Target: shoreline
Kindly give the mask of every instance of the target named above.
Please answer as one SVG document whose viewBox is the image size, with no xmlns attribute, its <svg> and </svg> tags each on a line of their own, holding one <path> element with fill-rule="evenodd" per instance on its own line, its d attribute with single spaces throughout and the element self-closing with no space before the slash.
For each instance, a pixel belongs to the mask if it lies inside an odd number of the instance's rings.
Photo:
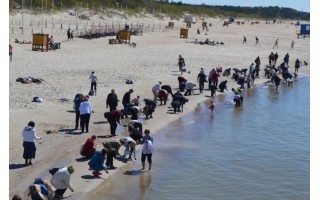
<svg viewBox="0 0 320 200">
<path fill-rule="evenodd" d="M 265 54 L 268 54 L 273 44 L 273 38 L 265 37 L 265 43 L 268 47 L 241 46 L 234 38 L 235 34 L 241 39 L 241 33 L 248 34 L 254 30 L 264 35 L 266 25 L 254 27 L 248 25 L 244 27 L 233 25 L 226 29 L 219 26 L 213 28 L 213 32 L 209 31 L 207 35 L 196 35 L 196 29 L 202 25 L 198 23 L 191 28 L 189 37 L 186 41 L 201 40 L 208 38 L 220 41 L 227 41 L 224 46 L 212 46 L 190 44 L 176 36 L 178 31 L 156 32 L 146 33 L 142 36 L 133 37 L 132 40 L 137 43 L 137 48 L 130 48 L 124 45 L 107 45 L 107 39 L 84 40 L 76 38 L 72 41 L 65 42 L 62 36 L 57 37 L 57 41 L 62 41 L 62 48 L 54 51 L 42 52 L 32 52 L 30 46 L 23 44 L 14 44 L 14 51 L 13 62 L 10 63 L 9 81 L 10 87 L 10 109 L 9 174 L 10 178 L 9 193 L 11 198 L 14 194 L 26 195 L 24 191 L 35 178 L 40 177 L 50 180 L 49 169 L 56 166 L 60 167 L 72 164 L 75 168 L 75 173 L 70 179 L 76 193 L 67 190 L 65 196 L 71 195 L 71 200 L 91 191 L 115 174 L 118 170 L 109 170 L 109 175 L 102 174 L 101 179 L 92 179 L 88 176 L 92 173 L 88 169 L 87 161 L 81 161 L 79 151 L 81 144 L 93 134 L 97 135 L 98 150 L 101 150 L 101 144 L 109 133 L 109 126 L 102 114 L 106 111 L 105 104 L 105 98 L 112 88 L 115 88 L 120 102 L 125 92 L 131 88 L 135 90 L 131 97 L 152 98 L 151 88 L 154 82 L 161 81 L 172 86 L 175 94 L 178 74 L 176 63 L 178 55 L 182 54 L 185 59 L 191 74 L 185 73 L 184 77 L 198 84 L 194 81 L 202 66 L 205 70 L 206 76 L 213 67 L 243 66 L 240 68 L 247 68 L 257 55 L 261 55 L 262 62 L 261 71 L 266 61 Z M 74 113 L 72 113 L 72 102 L 59 102 L 58 98 L 65 97 L 72 99 L 77 92 L 84 93 L 88 91 L 89 83 L 88 77 L 91 71 L 97 71 L 98 81 L 98 94 L 89 99 L 95 112 L 91 117 L 89 134 L 80 134 L 72 129 L 74 122 Z M 170 116 L 166 111 L 171 102 L 169 100 L 166 106 L 157 106 L 152 119 L 142 121 L 143 127 L 151 130 L 151 134 L 155 134 L 169 123 L 192 112 L 194 106 L 209 99 L 203 99 L 204 95 L 211 92 L 204 89 L 204 94 L 188 96 L 189 101 L 184 107 L 184 112 Z M 22 162 L 21 131 L 29 120 L 35 120 L 37 133 L 44 138 L 42 144 L 36 143 L 37 149 L 37 155 L 33 166 L 27 167 L 20 166 Z M 311 41 L 297 41 L 297 50 L 289 50 L 289 44 L 276 51 L 281 52 L 280 61 L 284 52 L 289 51 L 292 56 L 290 64 L 292 70 L 294 58 L 298 56 L 310 63 L 310 54 L 308 50 Z M 46 79 L 43 85 L 17 83 L 15 79 L 19 76 L 33 76 Z M 284 25 L 277 25 L 270 29 L 276 33 L 292 36 L 291 30 L 277 30 Z M 45 101 L 41 104 L 30 103 L 33 96 L 44 97 Z M 127 127 L 120 127 L 117 131 L 118 136 L 111 139 L 118 139 L 125 135 Z M 237 86 L 235 82 L 229 82 L 230 78 L 220 76 L 219 81 L 228 80 L 228 90 Z M 300 69 L 299 76 L 310 73 L 310 65 Z M 124 84 L 123 80 L 131 76 L 134 82 L 133 86 Z M 114 163 L 118 168 L 127 164 L 116 161 Z M 266 80 L 263 76 L 254 82 L 257 84 Z M 20 35 L 10 35 L 11 41 Z M 45 134 L 49 130 L 53 132 L 49 134 Z M 236 48 L 242 49 L 237 53 Z M 123 146 L 119 152 L 123 153 Z M 136 159 L 139 163 L 139 154 Z M 118 107 L 122 108 L 121 102 Z"/>
</svg>

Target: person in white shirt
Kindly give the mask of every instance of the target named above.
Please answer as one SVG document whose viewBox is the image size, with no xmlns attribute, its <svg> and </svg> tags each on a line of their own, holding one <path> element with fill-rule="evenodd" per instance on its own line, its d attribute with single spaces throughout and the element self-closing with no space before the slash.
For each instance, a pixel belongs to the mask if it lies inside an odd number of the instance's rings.
<svg viewBox="0 0 320 200">
<path fill-rule="evenodd" d="M 161 88 L 161 86 L 162 82 L 160 80 L 159 82 L 154 85 L 153 84 L 152 90 L 154 97 L 154 101 L 156 102 L 157 101 L 158 93 L 158 92 Z"/>
<path fill-rule="evenodd" d="M 186 89 L 185 87 L 186 91 L 184 95 L 185 96 L 191 95 L 192 94 L 190 93 L 195 94 L 194 90 L 192 89 L 197 85 L 193 83 L 194 82 L 188 81 L 186 84 Z"/>
<path fill-rule="evenodd" d="M 119 140 L 120 144 L 125 146 L 126 149 L 125 150 L 123 157 L 124 159 L 126 156 L 126 152 L 128 152 L 130 147 L 130 151 L 129 155 L 128 160 L 131 160 L 132 152 L 134 156 L 135 161 L 136 159 L 136 155 L 135 148 L 137 144 L 136 143 L 131 137 L 124 137 Z"/>
<path fill-rule="evenodd" d="M 97 87 L 96 89 L 97 84 L 97 80 L 98 80 L 96 75 L 94 71 L 93 70 L 89 78 L 90 80 L 91 78 L 91 91 L 95 90 L 94 91 L 95 96 L 97 93 Z"/>
<path fill-rule="evenodd" d="M 23 146 L 24 148 L 23 157 L 25 160 L 25 164 L 28 165 L 32 165 L 32 161 L 31 160 L 35 158 L 36 148 L 35 144 L 35 140 L 41 140 L 41 137 L 37 136 L 36 134 L 36 130 L 34 129 L 35 123 L 36 122 L 30 121 L 27 126 L 23 129 L 22 135 L 23 139 Z"/>
<path fill-rule="evenodd" d="M 74 190 L 71 184 L 70 177 L 71 179 L 71 174 L 75 173 L 74 172 L 74 170 L 73 166 L 68 166 L 70 167 L 65 167 L 60 169 L 54 174 L 53 175 L 50 182 L 56 189 L 55 194 L 55 198 L 59 198 L 59 199 L 63 198 L 63 195 L 68 188 L 73 192 L 74 192 Z"/>
<path fill-rule="evenodd" d="M 83 96 L 83 102 L 81 103 L 79 108 L 80 112 L 80 124 L 82 132 L 81 133 L 85 132 L 84 131 L 84 127 L 86 127 L 86 132 L 90 131 L 89 130 L 89 125 L 90 117 L 93 112 L 92 107 L 90 102 L 88 102 L 88 98 L 87 96 Z"/>
</svg>

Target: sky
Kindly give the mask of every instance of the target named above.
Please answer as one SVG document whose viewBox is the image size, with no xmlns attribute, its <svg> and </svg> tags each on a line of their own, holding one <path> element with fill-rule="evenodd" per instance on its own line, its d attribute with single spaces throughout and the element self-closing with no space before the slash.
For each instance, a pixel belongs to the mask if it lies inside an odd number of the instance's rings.
<svg viewBox="0 0 320 200">
<path fill-rule="evenodd" d="M 310 0 L 174 0 L 172 1 L 177 2 L 181 1 L 182 3 L 193 4 L 203 4 L 203 3 L 207 5 L 224 5 L 237 6 L 256 7 L 263 6 L 261 7 L 275 6 L 282 7 L 286 7 L 295 9 L 299 11 L 310 12 Z"/>
</svg>

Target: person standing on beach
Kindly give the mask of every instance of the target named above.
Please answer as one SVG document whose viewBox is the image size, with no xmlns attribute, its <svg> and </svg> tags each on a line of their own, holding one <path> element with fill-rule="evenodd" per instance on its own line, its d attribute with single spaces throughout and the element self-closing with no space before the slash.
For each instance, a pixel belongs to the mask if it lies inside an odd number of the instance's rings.
<svg viewBox="0 0 320 200">
<path fill-rule="evenodd" d="M 256 46 L 259 45 L 260 45 L 259 40 L 259 39 L 256 35 L 255 39 L 256 37 Z"/>
<path fill-rule="evenodd" d="M 201 68 L 201 70 L 197 77 L 197 81 L 198 79 L 200 93 L 203 93 L 204 87 L 204 83 L 208 81 L 206 79 L 207 77 L 204 72 L 203 68 Z"/>
<path fill-rule="evenodd" d="M 291 49 L 294 49 L 294 41 L 292 39 L 291 45 Z"/>
<path fill-rule="evenodd" d="M 152 90 L 154 97 L 154 102 L 157 102 L 158 93 L 161 88 L 161 86 L 162 82 L 160 80 L 159 82 L 153 85 Z"/>
<path fill-rule="evenodd" d="M 182 76 L 183 72 L 185 66 L 185 62 L 184 58 L 180 55 L 179 56 L 178 60 L 179 72 L 180 70 Z"/>
<path fill-rule="evenodd" d="M 289 59 L 289 54 L 287 53 L 284 58 L 283 60 L 287 65 L 288 67 Z"/>
<path fill-rule="evenodd" d="M 276 39 L 275 43 L 273 47 L 273 48 L 277 47 L 278 49 L 278 39 Z"/>
<path fill-rule="evenodd" d="M 129 91 L 125 93 L 122 100 L 122 105 L 123 103 L 125 117 L 128 118 L 128 106 L 130 102 L 130 96 L 133 92 L 133 89 L 130 89 Z"/>
<path fill-rule="evenodd" d="M 94 91 L 95 96 L 97 93 L 97 80 L 98 80 L 96 75 L 94 71 L 93 70 L 89 78 L 90 80 L 91 78 L 91 87 L 90 91 Z"/>
<path fill-rule="evenodd" d="M 300 60 L 298 59 L 296 59 L 295 64 L 295 72 L 298 72 L 299 69 L 301 64 L 300 65 Z"/>
<path fill-rule="evenodd" d="M 36 151 L 35 140 L 41 140 L 41 137 L 37 136 L 36 134 L 36 130 L 34 129 L 35 123 L 36 122 L 30 121 L 27 126 L 23 129 L 22 135 L 23 139 L 23 146 L 24 148 L 23 157 L 25 160 L 25 164 L 28 165 L 32 165 L 32 161 L 31 160 L 35 158 Z"/>
<path fill-rule="evenodd" d="M 100 151 L 96 151 L 88 163 L 89 167 L 94 170 L 92 173 L 95 177 L 100 177 L 98 176 L 103 174 L 100 171 L 104 170 L 106 173 L 110 173 L 107 170 L 107 166 L 104 164 L 105 158 L 108 152 L 109 151 L 105 148 L 104 148 Z"/>
<path fill-rule="evenodd" d="M 121 124 L 120 119 L 124 114 L 124 110 L 114 110 L 110 112 L 106 112 L 105 114 L 105 118 L 106 117 L 110 125 L 110 128 L 111 136 L 116 136 L 116 134 L 117 122 L 120 126 Z"/>
<path fill-rule="evenodd" d="M 246 38 L 247 37 L 243 36 L 243 44 L 246 44 Z"/>
<path fill-rule="evenodd" d="M 143 143 L 142 152 L 141 158 L 142 168 L 141 170 L 145 170 L 145 162 L 146 158 L 147 158 L 149 165 L 149 171 L 151 170 L 152 164 L 153 147 L 153 143 L 154 141 L 152 136 L 150 136 L 150 131 L 149 129 L 145 129 L 144 134 L 145 134 L 142 139 L 142 145 Z"/>
<path fill-rule="evenodd" d="M 277 52 L 274 54 L 274 65 L 276 65 L 277 60 L 279 56 Z"/>
<path fill-rule="evenodd" d="M 81 94 L 79 94 L 79 97 L 74 100 L 74 108 L 76 113 L 75 126 L 75 130 L 77 130 L 79 125 L 80 115 L 80 109 L 79 111 L 80 105 L 83 101 L 83 95 Z"/>
<path fill-rule="evenodd" d="M 211 78 L 211 83 L 216 86 L 218 86 L 218 77 L 220 77 L 220 75 L 216 72 L 218 71 L 214 70 L 211 75 L 210 80 Z"/>
<path fill-rule="evenodd" d="M 56 188 L 54 198 L 62 199 L 64 194 L 68 188 L 73 192 L 74 192 L 74 190 L 71 184 L 71 174 L 75 173 L 74 172 L 74 168 L 73 166 L 70 166 L 59 169 L 54 175 L 53 175 L 50 181 L 52 185 Z"/>
<path fill-rule="evenodd" d="M 11 63 L 12 61 L 12 60 L 13 54 L 12 56 L 13 52 L 13 48 L 11 44 L 9 42 L 9 59 Z"/>
<path fill-rule="evenodd" d="M 71 40 L 71 32 L 69 31 L 71 31 L 70 28 L 69 28 L 67 32 L 67 41 Z"/>
<path fill-rule="evenodd" d="M 106 108 L 110 107 L 110 112 L 112 112 L 112 111 L 117 109 L 117 106 L 119 101 L 116 94 L 114 88 L 113 90 L 112 88 L 111 93 L 108 94 L 106 102 Z"/>
<path fill-rule="evenodd" d="M 256 66 L 255 64 L 255 69 L 256 77 L 254 78 L 259 78 L 260 65 L 261 63 L 259 55 L 255 60 Z"/>
<path fill-rule="evenodd" d="M 84 128 L 86 128 L 86 133 L 88 133 L 89 129 L 89 125 L 90 117 L 93 112 L 92 107 L 90 102 L 88 102 L 88 98 L 87 96 L 83 96 L 83 101 L 80 105 L 79 109 L 80 113 L 80 119 L 81 133 L 84 133 Z"/>
</svg>

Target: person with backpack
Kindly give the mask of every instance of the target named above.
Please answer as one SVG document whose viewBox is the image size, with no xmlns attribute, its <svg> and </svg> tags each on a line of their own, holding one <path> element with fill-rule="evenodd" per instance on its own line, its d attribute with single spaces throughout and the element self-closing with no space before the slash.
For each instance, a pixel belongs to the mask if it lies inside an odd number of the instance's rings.
<svg viewBox="0 0 320 200">
<path fill-rule="evenodd" d="M 151 170 L 152 164 L 153 145 L 153 138 L 154 137 L 150 136 L 150 131 L 149 129 L 145 129 L 144 134 L 145 134 L 142 139 L 142 142 L 141 142 L 143 145 L 142 149 L 142 153 L 141 157 L 142 169 L 140 170 L 145 170 L 145 162 L 146 158 L 147 158 L 149 165 L 149 171 Z"/>
</svg>

